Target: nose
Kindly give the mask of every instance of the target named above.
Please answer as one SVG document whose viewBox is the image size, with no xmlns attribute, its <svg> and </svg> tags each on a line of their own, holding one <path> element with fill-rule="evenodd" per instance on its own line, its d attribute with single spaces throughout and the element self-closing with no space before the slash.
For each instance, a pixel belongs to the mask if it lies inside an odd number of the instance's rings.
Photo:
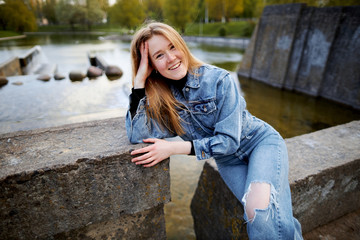
<svg viewBox="0 0 360 240">
<path fill-rule="evenodd" d="M 176 58 L 176 57 L 173 53 L 169 52 L 167 52 L 167 61 L 170 62 L 174 61 Z"/>
</svg>

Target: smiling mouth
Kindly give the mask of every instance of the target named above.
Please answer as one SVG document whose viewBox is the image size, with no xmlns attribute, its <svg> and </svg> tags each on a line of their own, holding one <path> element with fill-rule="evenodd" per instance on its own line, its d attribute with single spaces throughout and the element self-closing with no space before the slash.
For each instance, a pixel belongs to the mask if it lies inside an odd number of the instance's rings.
<svg viewBox="0 0 360 240">
<path fill-rule="evenodd" d="M 174 70 L 178 68 L 181 64 L 181 62 L 178 63 L 169 68 L 169 70 Z"/>
</svg>

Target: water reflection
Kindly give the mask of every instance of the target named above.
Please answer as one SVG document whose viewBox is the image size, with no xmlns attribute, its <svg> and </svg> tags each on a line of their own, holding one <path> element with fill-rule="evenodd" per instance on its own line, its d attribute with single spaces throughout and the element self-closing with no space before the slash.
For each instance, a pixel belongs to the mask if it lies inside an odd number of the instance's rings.
<svg viewBox="0 0 360 240">
<path fill-rule="evenodd" d="M 9 84 L 0 89 L 0 133 L 18 130 L 26 130 L 36 128 L 55 126 L 77 122 L 115 117 L 125 114 L 125 110 L 128 104 L 127 95 L 129 94 L 127 84 L 119 80 L 115 81 L 109 81 L 105 75 L 92 81 L 86 78 L 82 81 L 72 82 L 68 79 L 58 81 L 53 79 L 48 82 L 37 80 L 35 74 L 27 77 L 9 77 Z M 22 82 L 22 85 L 12 85 L 17 82 Z"/>
<path fill-rule="evenodd" d="M 239 79 L 242 91 L 247 102 L 247 107 L 251 113 L 269 123 L 281 133 L 286 138 L 303 134 L 346 123 L 355 120 L 360 119 L 360 112 L 346 106 L 325 99 L 312 97 L 299 93 L 277 89 L 260 82 L 240 77 Z"/>
</svg>

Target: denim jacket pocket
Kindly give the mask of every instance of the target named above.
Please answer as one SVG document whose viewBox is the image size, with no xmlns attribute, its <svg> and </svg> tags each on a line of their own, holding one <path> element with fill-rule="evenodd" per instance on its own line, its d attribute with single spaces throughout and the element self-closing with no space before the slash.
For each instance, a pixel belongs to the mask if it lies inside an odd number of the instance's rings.
<svg viewBox="0 0 360 240">
<path fill-rule="evenodd" d="M 210 99 L 197 101 L 193 103 L 190 104 L 190 110 L 194 117 L 198 119 L 204 126 L 210 128 L 214 128 L 215 117 L 216 109 L 217 111 L 216 104 L 216 103 L 214 98 Z"/>
<path fill-rule="evenodd" d="M 193 114 L 209 114 L 216 110 L 216 106 L 215 101 L 214 99 L 207 99 L 209 100 L 204 100 L 198 101 L 192 104 L 191 111 L 192 109 Z"/>
</svg>

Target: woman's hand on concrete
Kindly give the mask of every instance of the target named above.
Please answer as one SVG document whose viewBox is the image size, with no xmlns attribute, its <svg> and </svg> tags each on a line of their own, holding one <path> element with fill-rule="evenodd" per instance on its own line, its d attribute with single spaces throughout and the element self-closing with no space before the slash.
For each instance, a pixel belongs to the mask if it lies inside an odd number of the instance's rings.
<svg viewBox="0 0 360 240">
<path fill-rule="evenodd" d="M 140 48 L 141 58 L 139 68 L 137 72 L 136 76 L 134 80 L 134 87 L 135 89 L 140 88 L 144 88 L 145 86 L 146 79 L 147 79 L 153 70 L 153 68 L 150 64 L 149 59 L 149 49 L 148 44 L 149 43 L 145 42 L 141 44 Z"/>
<path fill-rule="evenodd" d="M 179 154 L 190 154 L 191 148 L 191 143 L 186 141 L 168 141 L 160 139 L 152 138 L 144 139 L 143 142 L 148 143 L 153 143 L 146 147 L 132 151 L 131 155 L 143 154 L 139 156 L 132 159 L 132 163 L 133 162 L 138 165 L 142 165 L 145 167 L 151 167 L 162 161 L 167 158 L 168 158 L 172 155 Z"/>
</svg>

